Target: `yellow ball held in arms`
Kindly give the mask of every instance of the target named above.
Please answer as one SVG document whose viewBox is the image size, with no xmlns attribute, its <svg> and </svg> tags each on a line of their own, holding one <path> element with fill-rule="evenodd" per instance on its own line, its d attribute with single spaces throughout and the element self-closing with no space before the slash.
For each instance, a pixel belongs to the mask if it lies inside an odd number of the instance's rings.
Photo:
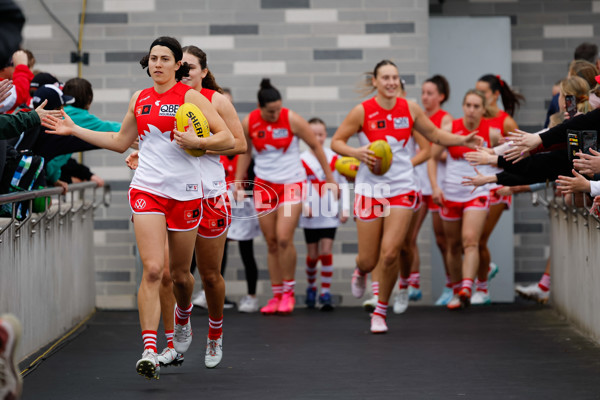
<svg viewBox="0 0 600 400">
<path fill-rule="evenodd" d="M 199 108 L 194 103 L 184 103 L 179 108 L 175 116 L 177 130 L 182 132 L 187 130 L 189 124 L 188 121 L 191 120 L 191 126 L 198 137 L 205 138 L 210 136 L 210 132 L 209 125 L 207 120 Z M 187 153 L 193 156 L 199 157 L 205 154 L 206 150 L 200 149 L 184 149 Z"/>
<path fill-rule="evenodd" d="M 369 166 L 369 168 L 373 174 L 378 175 L 383 175 L 390 169 L 392 162 L 392 153 L 391 148 L 387 141 L 383 140 L 376 140 L 369 145 L 369 149 L 375 153 L 374 156 L 376 159 L 374 167 Z"/>
<path fill-rule="evenodd" d="M 339 157 L 335 163 L 335 168 L 340 174 L 349 179 L 355 179 L 358 169 L 360 165 L 360 161 L 353 157 Z"/>
</svg>

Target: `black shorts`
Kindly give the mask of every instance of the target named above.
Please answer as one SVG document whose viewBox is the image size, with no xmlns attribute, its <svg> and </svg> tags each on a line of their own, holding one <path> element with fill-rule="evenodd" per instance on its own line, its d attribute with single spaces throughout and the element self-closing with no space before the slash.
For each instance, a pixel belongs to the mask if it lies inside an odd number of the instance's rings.
<svg viewBox="0 0 600 400">
<path fill-rule="evenodd" d="M 306 243 L 316 243 L 320 240 L 326 238 L 334 240 L 336 231 L 337 228 L 324 228 L 312 229 L 304 228 L 304 234 Z"/>
</svg>

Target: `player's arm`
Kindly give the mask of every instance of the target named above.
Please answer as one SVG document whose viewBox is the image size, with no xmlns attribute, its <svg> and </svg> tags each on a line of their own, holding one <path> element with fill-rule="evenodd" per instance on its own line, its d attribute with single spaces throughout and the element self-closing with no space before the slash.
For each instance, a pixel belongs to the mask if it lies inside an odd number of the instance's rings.
<svg viewBox="0 0 600 400">
<path fill-rule="evenodd" d="M 229 150 L 223 151 L 217 153 L 210 150 L 207 151 L 207 154 L 214 154 L 233 155 L 245 153 L 247 149 L 247 144 L 243 129 L 236 110 L 234 106 L 229 99 L 228 99 L 223 95 L 217 92 L 215 92 L 213 96 L 213 103 L 217 111 L 222 118 L 234 137 L 234 141 L 235 143 L 233 148 Z"/>
<path fill-rule="evenodd" d="M 83 128 L 75 124 L 66 113 L 62 110 L 63 120 L 50 115 L 46 116 L 43 120 L 42 125 L 49 129 L 46 133 L 56 134 L 64 136 L 74 136 L 96 146 L 122 153 L 128 149 L 138 136 L 137 124 L 135 116 L 134 109 L 140 90 L 132 96 L 128 108 L 119 132 L 98 132 Z"/>
</svg>

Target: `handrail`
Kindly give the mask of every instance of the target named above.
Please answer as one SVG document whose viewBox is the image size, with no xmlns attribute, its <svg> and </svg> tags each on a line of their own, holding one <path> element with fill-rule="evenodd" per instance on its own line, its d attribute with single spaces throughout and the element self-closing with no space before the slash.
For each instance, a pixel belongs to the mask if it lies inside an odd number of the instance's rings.
<svg viewBox="0 0 600 400">
<path fill-rule="evenodd" d="M 578 220 L 577 217 L 580 216 L 584 218 L 583 226 L 588 227 L 588 218 L 591 216 L 597 223 L 596 228 L 600 230 L 600 215 L 596 212 L 592 212 L 593 204 L 588 204 L 589 201 L 585 195 L 584 198 L 583 207 L 578 207 L 574 206 L 575 202 L 573 198 L 569 207 L 562 196 L 550 196 L 546 188 L 532 193 L 532 201 L 533 205 L 541 205 L 545 207 L 549 210 L 554 209 L 556 213 L 555 215 L 558 216 L 558 211 L 561 210 L 565 213 L 564 218 L 567 219 L 569 214 L 573 216 L 573 222 L 577 224 Z"/>
<path fill-rule="evenodd" d="M 31 234 L 36 234 L 34 228 L 45 218 L 49 221 L 57 216 L 61 219 L 70 214 L 74 215 L 83 210 L 83 218 L 88 210 L 95 209 L 101 205 L 108 207 L 111 199 L 111 194 L 110 185 L 106 185 L 102 186 L 102 196 L 100 200 L 96 199 L 99 186 L 96 182 L 83 182 L 68 185 L 66 194 L 62 195 L 64 189 L 59 187 L 53 188 L 47 188 L 23 192 L 17 192 L 0 195 L 0 205 L 12 203 L 27 202 L 31 211 L 34 199 L 48 197 L 56 196 L 58 200 L 58 206 L 56 211 L 52 213 L 49 212 L 49 201 L 45 200 L 46 206 L 44 212 L 34 217 L 32 212 L 29 212 L 23 220 L 19 221 L 16 217 L 16 208 L 13 204 L 10 220 L 5 226 L 0 226 L 0 243 L 2 242 L 1 235 L 14 224 L 16 233 L 31 219 Z M 85 191 L 89 189 L 93 189 L 92 200 L 86 204 L 85 197 Z M 81 204 L 75 207 L 75 193 L 81 193 L 80 199 Z M 70 204 L 64 212 L 63 205 L 67 202 L 63 198 L 70 195 Z M 20 234 L 18 232 L 14 238 L 18 238 Z"/>
<path fill-rule="evenodd" d="M 57 187 L 55 188 L 48 188 L 30 191 L 22 192 L 16 192 L 0 195 L 0 205 L 9 203 L 35 199 L 36 198 L 57 195 L 62 193 L 63 189 Z"/>
</svg>

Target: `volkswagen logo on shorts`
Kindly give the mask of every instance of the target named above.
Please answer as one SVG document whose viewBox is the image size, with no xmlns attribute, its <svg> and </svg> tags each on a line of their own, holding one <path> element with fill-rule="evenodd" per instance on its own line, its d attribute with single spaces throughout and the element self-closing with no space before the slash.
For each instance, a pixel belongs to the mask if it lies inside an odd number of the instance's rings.
<svg viewBox="0 0 600 400">
<path fill-rule="evenodd" d="M 137 199 L 135 202 L 134 207 L 137 209 L 144 209 L 146 207 L 146 203 L 144 199 Z"/>
</svg>

